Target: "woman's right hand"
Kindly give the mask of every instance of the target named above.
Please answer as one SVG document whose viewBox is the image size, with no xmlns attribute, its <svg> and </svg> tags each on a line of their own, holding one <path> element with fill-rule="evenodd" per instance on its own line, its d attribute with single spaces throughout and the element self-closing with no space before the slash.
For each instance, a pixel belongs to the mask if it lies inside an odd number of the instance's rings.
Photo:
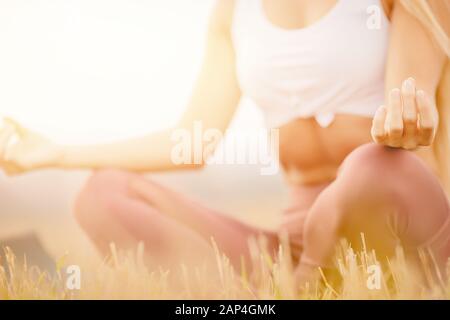
<svg viewBox="0 0 450 320">
<path fill-rule="evenodd" d="M 15 121 L 5 117 L 3 126 L 0 130 L 0 168 L 8 175 L 14 175 L 37 169 L 56 166 L 60 161 L 63 155 L 62 150 L 59 146 L 40 134 L 23 127 Z"/>
</svg>

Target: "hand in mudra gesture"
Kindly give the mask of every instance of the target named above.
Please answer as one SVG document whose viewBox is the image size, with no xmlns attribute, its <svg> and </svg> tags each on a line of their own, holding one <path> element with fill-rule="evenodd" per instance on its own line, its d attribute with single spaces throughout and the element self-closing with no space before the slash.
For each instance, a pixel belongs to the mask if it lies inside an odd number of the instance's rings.
<svg viewBox="0 0 450 320">
<path fill-rule="evenodd" d="M 417 90 L 415 82 L 413 78 L 409 78 L 403 82 L 401 89 L 395 88 L 390 91 L 387 106 L 381 106 L 377 111 L 374 117 L 371 132 L 374 141 L 381 144 L 392 147 L 408 149 L 414 149 L 420 146 L 428 146 L 432 144 L 438 125 L 438 115 L 436 107 L 432 99 L 422 90 Z"/>
</svg>

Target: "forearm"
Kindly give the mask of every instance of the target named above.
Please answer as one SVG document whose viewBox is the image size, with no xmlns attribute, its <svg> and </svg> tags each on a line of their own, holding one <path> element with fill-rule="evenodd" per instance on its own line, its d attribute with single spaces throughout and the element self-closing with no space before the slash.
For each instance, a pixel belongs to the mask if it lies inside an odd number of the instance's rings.
<svg viewBox="0 0 450 320">
<path fill-rule="evenodd" d="M 72 146 L 61 146 L 61 156 L 56 166 L 65 169 L 88 169 L 111 168 L 142 172 L 151 171 L 161 171 L 181 169 L 190 169 L 202 167 L 202 163 L 193 164 L 188 161 L 185 163 L 181 163 L 173 158 L 173 151 L 178 142 L 172 139 L 172 134 L 174 130 L 170 129 L 141 137 L 112 143 L 96 145 Z"/>
</svg>

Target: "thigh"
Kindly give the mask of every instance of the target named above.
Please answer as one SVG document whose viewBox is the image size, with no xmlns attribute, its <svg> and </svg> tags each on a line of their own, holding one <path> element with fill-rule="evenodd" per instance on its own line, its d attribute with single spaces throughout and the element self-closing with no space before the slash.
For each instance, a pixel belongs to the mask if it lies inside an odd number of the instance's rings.
<svg viewBox="0 0 450 320">
<path fill-rule="evenodd" d="M 170 243 L 175 242 L 187 248 L 186 252 L 195 252 L 195 247 L 186 247 L 195 237 L 195 244 L 200 239 L 203 243 L 209 245 L 213 239 L 219 248 L 234 261 L 239 262 L 241 255 L 248 255 L 247 242 L 251 236 L 264 236 L 269 239 L 268 243 L 270 248 L 275 249 L 278 243 L 275 233 L 262 230 L 243 223 L 228 215 L 206 207 L 184 195 L 140 175 L 122 171 L 108 170 L 98 172 L 90 179 L 80 195 L 78 203 L 79 208 L 89 208 L 90 213 L 82 209 L 83 220 L 87 220 L 84 225 L 90 225 L 92 230 L 102 230 L 102 235 L 108 227 L 108 221 L 116 221 L 118 225 L 134 238 L 143 239 L 155 250 L 159 248 L 164 248 L 164 243 Z M 105 222 L 92 226 L 92 216 L 100 215 L 106 218 Z"/>
<path fill-rule="evenodd" d="M 249 249 L 248 245 L 251 238 L 261 238 L 266 250 L 273 254 L 278 248 L 278 236 L 276 232 L 262 229 L 245 223 L 230 215 L 207 207 L 183 194 L 170 189 L 145 178 L 140 177 L 130 180 L 130 189 L 140 200 L 144 201 L 169 218 L 193 231 L 210 244 L 212 240 L 235 264 L 239 265 L 242 257 L 249 260 Z"/>
</svg>

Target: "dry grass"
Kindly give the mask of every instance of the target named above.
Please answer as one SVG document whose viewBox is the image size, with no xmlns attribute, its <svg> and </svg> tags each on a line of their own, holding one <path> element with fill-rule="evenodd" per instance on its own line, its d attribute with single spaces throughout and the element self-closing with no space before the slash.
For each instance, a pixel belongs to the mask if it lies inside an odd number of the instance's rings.
<svg viewBox="0 0 450 320">
<path fill-rule="evenodd" d="M 57 274 L 51 275 L 25 263 L 18 264 L 13 252 L 6 247 L 6 261 L 0 262 L 0 299 L 446 299 L 450 298 L 450 288 L 447 279 L 432 276 L 434 269 L 432 261 L 423 254 L 421 272 L 409 265 L 399 248 L 396 256 L 384 265 L 380 289 L 370 290 L 367 285 L 369 265 L 380 265 L 374 252 L 365 251 L 356 253 L 344 242 L 336 259 L 336 272 L 340 277 L 339 285 L 333 283 L 319 269 L 320 279 L 301 288 L 294 287 L 292 267 L 288 250 L 281 246 L 277 257 L 273 259 L 262 250 L 256 249 L 260 246 L 252 242 L 252 272 L 247 272 L 248 268 L 242 268 L 239 275 L 233 268 L 228 259 L 216 249 L 216 262 L 212 265 L 187 266 L 182 264 L 169 270 L 151 268 L 144 262 L 143 247 L 139 246 L 135 252 L 119 253 L 112 244 L 110 257 L 98 265 L 81 265 L 82 282 L 80 290 L 69 290 L 66 286 L 65 257 L 56 262 Z"/>
</svg>

